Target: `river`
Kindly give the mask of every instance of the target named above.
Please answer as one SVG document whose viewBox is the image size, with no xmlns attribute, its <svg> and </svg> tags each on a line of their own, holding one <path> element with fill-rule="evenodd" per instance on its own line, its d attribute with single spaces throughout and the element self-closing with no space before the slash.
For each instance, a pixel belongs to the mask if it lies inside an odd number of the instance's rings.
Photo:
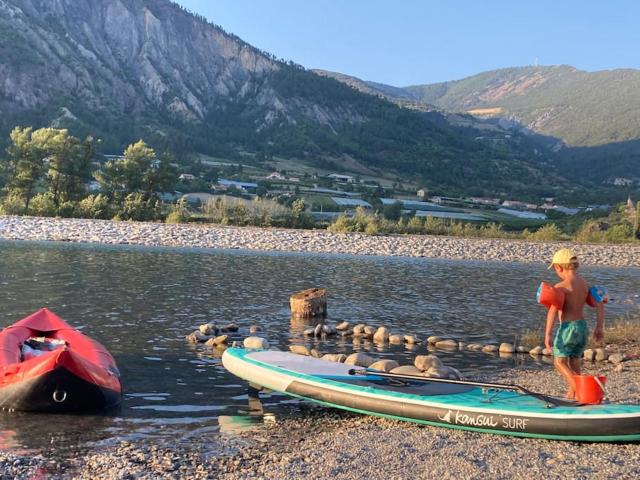
<svg viewBox="0 0 640 480">
<path fill-rule="evenodd" d="M 292 292 L 311 287 L 325 287 L 328 291 L 329 322 L 348 321 L 389 326 L 392 332 L 418 334 L 421 338 L 433 334 L 470 342 L 493 343 L 513 340 L 525 329 L 542 327 L 545 312 L 533 299 L 539 281 L 554 281 L 554 274 L 541 264 L 506 263 L 258 252 L 19 242 L 0 242 L 0 327 L 8 325 L 45 306 L 108 347 L 119 364 L 125 393 L 121 411 L 110 415 L 52 415 L 5 412 L 0 417 L 0 448 L 15 451 L 47 451 L 85 446 L 93 448 L 104 442 L 162 436 L 189 443 L 251 421 L 274 420 L 300 405 L 279 395 L 263 396 L 263 415 L 250 415 L 246 384 L 224 371 L 218 354 L 205 347 L 188 344 L 183 338 L 203 322 L 236 323 L 241 326 L 240 340 L 250 325 L 260 325 L 271 343 L 285 350 L 291 343 L 302 343 L 305 324 L 290 321 L 288 299 Z M 637 307 L 640 268 L 582 268 L 582 272 L 590 282 L 607 286 L 613 299 L 607 310 L 610 319 Z M 479 352 L 440 353 L 444 361 L 470 376 L 534 362 L 531 358 L 498 358 Z M 416 353 L 426 353 L 423 345 L 413 352 L 402 346 L 379 348 L 370 344 L 355 346 L 348 340 L 334 338 L 309 344 L 326 353 L 368 349 L 375 355 L 411 364 Z"/>
</svg>

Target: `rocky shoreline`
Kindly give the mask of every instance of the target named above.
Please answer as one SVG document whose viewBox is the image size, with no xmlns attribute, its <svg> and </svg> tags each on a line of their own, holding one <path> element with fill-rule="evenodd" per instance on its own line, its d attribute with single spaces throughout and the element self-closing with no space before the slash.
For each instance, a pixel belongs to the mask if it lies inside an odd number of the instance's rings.
<svg viewBox="0 0 640 480">
<path fill-rule="evenodd" d="M 529 262 L 546 262 L 563 243 L 549 243 L 512 240 L 406 235 L 370 236 L 362 234 L 337 234 L 321 230 L 272 229 L 248 227 L 228 227 L 215 225 L 173 224 L 31 217 L 0 216 L 0 240 L 56 241 L 126 245 L 220 249 L 237 249 L 355 255 L 370 255 L 486 261 Z M 637 267 L 640 263 L 640 245 L 608 245 L 576 244 L 574 248 L 584 264 L 592 266 Z"/>
<path fill-rule="evenodd" d="M 426 478 L 533 478 L 600 478 L 607 479 L 636 478 L 640 473 L 640 444 L 593 444 L 518 438 L 432 427 L 348 413 L 306 404 L 284 418 L 256 425 L 239 432 L 235 430 L 189 443 L 171 442 L 123 442 L 86 449 L 54 464 L 46 455 L 23 457 L 0 452 L 3 478 L 152 479 L 192 478 L 197 479 L 241 479 L 312 478 L 328 480 Z M 587 365 L 588 372 L 609 375 L 608 396 L 612 402 L 640 403 L 640 360 L 626 361 L 624 371 L 616 371 L 609 365 Z M 553 370 L 512 369 L 498 380 L 523 384 L 534 390 L 562 394 L 562 381 Z"/>
</svg>

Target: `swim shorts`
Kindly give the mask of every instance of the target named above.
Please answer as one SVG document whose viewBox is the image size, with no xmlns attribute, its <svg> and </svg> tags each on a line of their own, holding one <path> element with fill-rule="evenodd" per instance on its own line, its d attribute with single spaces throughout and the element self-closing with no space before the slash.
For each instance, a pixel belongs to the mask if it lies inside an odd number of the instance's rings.
<svg viewBox="0 0 640 480">
<path fill-rule="evenodd" d="M 553 353 L 554 357 L 574 357 L 581 358 L 588 342 L 588 328 L 585 320 L 574 320 L 576 321 L 561 322 L 556 334 L 553 345 Z"/>
</svg>

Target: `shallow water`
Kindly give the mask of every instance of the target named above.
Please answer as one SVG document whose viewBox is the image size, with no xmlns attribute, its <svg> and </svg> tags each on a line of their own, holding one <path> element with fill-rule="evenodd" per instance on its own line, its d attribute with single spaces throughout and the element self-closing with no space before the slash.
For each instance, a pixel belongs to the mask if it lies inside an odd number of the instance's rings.
<svg viewBox="0 0 640 480">
<path fill-rule="evenodd" d="M 540 280 L 554 281 L 545 265 L 249 252 L 241 251 L 157 249 L 152 248 L 0 242 L 0 326 L 5 326 L 45 306 L 108 347 L 120 365 L 125 392 L 123 406 L 117 414 L 105 416 L 74 416 L 10 413 L 0 415 L 0 449 L 19 451 L 65 450 L 119 440 L 159 436 L 183 442 L 197 441 L 259 421 L 272 421 L 298 407 L 298 402 L 276 395 L 262 396 L 262 409 L 248 398 L 246 384 L 225 371 L 213 350 L 188 344 L 183 337 L 203 322 L 236 323 L 242 327 L 237 339 L 246 336 L 249 325 L 260 325 L 272 344 L 286 350 L 290 344 L 303 342 L 304 323 L 290 321 L 288 299 L 292 292 L 317 285 L 329 289 L 329 322 L 345 320 L 389 326 L 392 332 L 447 336 L 468 342 L 512 342 L 523 329 L 542 326 L 545 311 L 532 298 Z M 584 268 L 583 272 L 590 282 L 607 285 L 614 300 L 608 308 L 609 319 L 637 307 L 640 269 Z M 534 360 L 492 357 L 483 353 L 441 352 L 444 361 L 471 376 L 514 366 L 517 361 L 530 365 Z M 350 352 L 361 349 L 409 363 L 417 353 L 426 353 L 423 345 L 413 352 L 402 346 L 381 348 L 335 338 L 309 343 L 323 352 Z"/>
</svg>

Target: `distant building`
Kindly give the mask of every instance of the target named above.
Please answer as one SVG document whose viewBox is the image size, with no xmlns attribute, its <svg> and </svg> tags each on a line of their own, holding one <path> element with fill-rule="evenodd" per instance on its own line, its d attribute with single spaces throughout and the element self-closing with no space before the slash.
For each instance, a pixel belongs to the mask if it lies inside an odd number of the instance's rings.
<svg viewBox="0 0 640 480">
<path fill-rule="evenodd" d="M 421 199 L 422 200 L 426 200 L 426 199 L 428 195 L 428 190 L 424 188 L 422 188 L 417 191 L 417 197 Z"/>
<path fill-rule="evenodd" d="M 572 216 L 575 215 L 580 212 L 580 208 L 572 208 L 561 206 L 554 206 L 553 209 L 563 214 Z"/>
<path fill-rule="evenodd" d="M 333 173 L 326 176 L 329 178 L 335 181 L 347 183 L 355 183 L 355 181 L 354 177 L 347 175 L 337 174 Z"/>
<path fill-rule="evenodd" d="M 520 201 L 510 200 L 506 200 L 502 202 L 502 206 L 506 208 L 525 209 L 534 210 L 538 208 L 538 206 L 534 204 L 524 202 Z"/>
<path fill-rule="evenodd" d="M 298 183 L 300 182 L 300 178 L 298 177 L 289 177 L 288 181 L 289 180 L 291 182 Z"/>
<path fill-rule="evenodd" d="M 268 175 L 266 178 L 272 180 L 285 180 L 286 178 L 285 176 L 280 173 L 276 171 Z"/>
<path fill-rule="evenodd" d="M 364 200 L 360 199 L 349 198 L 331 197 L 331 198 L 338 206 L 343 207 L 362 207 L 366 209 L 372 208 L 372 205 Z"/>
<path fill-rule="evenodd" d="M 500 199 L 496 198 L 478 197 L 470 197 L 469 196 L 468 201 L 472 203 L 486 205 L 493 205 L 495 206 L 500 205 Z"/>
<path fill-rule="evenodd" d="M 178 178 L 179 180 L 184 181 L 191 181 L 196 179 L 197 178 L 193 175 L 188 173 L 182 173 Z"/>
<path fill-rule="evenodd" d="M 241 190 L 246 191 L 251 189 L 255 189 L 259 186 L 255 183 L 249 182 L 243 182 L 224 179 L 219 179 L 217 184 L 227 188 L 231 187 L 235 187 Z"/>
<path fill-rule="evenodd" d="M 546 220 L 547 218 L 545 214 L 541 213 L 520 211 L 502 207 L 498 209 L 498 212 L 517 217 L 523 219 L 529 219 Z"/>
</svg>

